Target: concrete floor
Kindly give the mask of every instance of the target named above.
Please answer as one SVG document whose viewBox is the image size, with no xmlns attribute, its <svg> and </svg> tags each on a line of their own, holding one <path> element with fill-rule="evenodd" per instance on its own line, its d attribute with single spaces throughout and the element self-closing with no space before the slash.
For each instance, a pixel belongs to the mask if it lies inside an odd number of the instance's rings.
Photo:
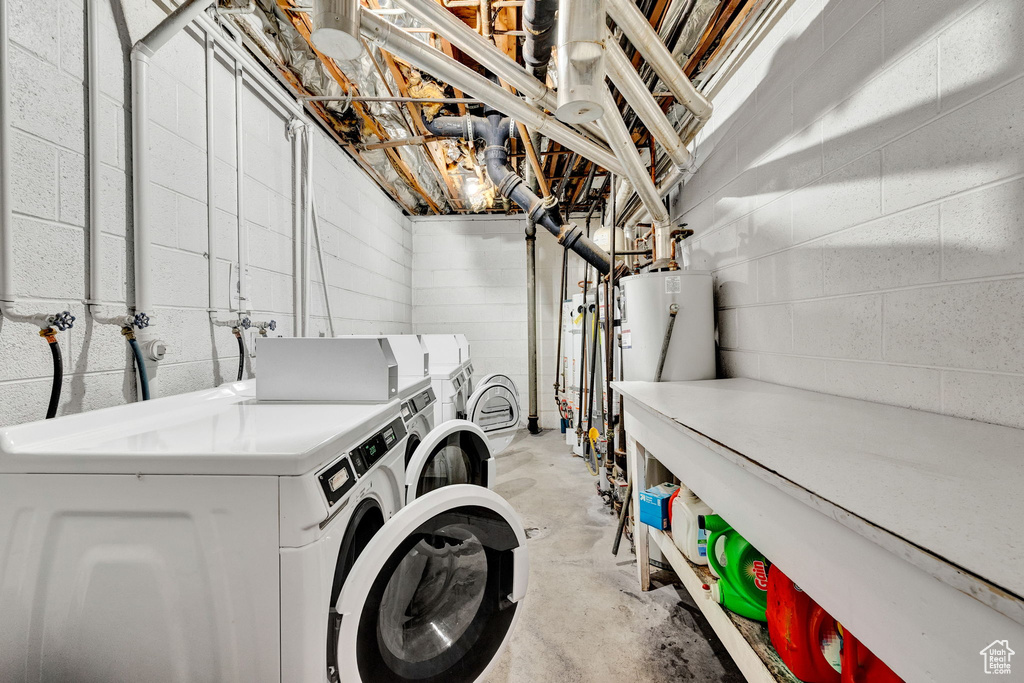
<svg viewBox="0 0 1024 683">
<path fill-rule="evenodd" d="M 530 584 L 522 615 L 510 644 L 486 679 L 490 683 L 601 681 L 628 683 L 636 681 L 743 681 L 742 676 L 683 587 L 671 584 L 647 593 L 640 592 L 635 559 L 625 538 L 616 558 L 610 553 L 617 522 L 594 488 L 597 479 L 588 473 L 581 459 L 572 457 L 562 435 L 552 430 L 533 437 L 524 430 L 499 458 L 496 490 L 519 511 L 529 534 Z"/>
</svg>

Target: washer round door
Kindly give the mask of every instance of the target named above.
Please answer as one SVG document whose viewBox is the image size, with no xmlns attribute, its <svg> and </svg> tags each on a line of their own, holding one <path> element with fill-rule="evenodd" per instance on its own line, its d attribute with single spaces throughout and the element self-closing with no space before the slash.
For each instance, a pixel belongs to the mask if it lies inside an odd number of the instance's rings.
<svg viewBox="0 0 1024 683">
<path fill-rule="evenodd" d="M 528 580 L 528 563 L 525 533 L 521 521 L 508 503 L 494 492 L 473 485 L 457 485 L 430 492 L 399 511 L 369 543 L 354 564 L 335 607 L 340 619 L 336 646 L 339 669 L 346 673 L 344 680 L 366 683 L 383 682 L 458 683 L 478 680 L 487 672 L 509 639 L 519 615 Z"/>
<path fill-rule="evenodd" d="M 493 487 L 495 476 L 495 462 L 487 435 L 478 425 L 466 420 L 450 420 L 428 432 L 410 458 L 406 468 L 406 504 L 432 491 L 457 484 L 471 484 L 489 488 Z"/>
<path fill-rule="evenodd" d="M 467 418 L 482 429 L 489 441 L 492 453 L 497 454 L 505 450 L 511 442 L 519 428 L 520 416 L 520 409 L 517 395 L 505 385 L 500 383 L 491 383 L 482 386 L 470 397 L 467 408 Z"/>
</svg>

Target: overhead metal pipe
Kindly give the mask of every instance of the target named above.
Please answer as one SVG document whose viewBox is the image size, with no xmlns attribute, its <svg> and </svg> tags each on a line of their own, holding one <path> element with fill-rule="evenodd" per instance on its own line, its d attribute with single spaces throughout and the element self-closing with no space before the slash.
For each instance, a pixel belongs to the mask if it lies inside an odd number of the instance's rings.
<svg viewBox="0 0 1024 683">
<path fill-rule="evenodd" d="M 501 195 L 508 198 L 520 206 L 527 215 L 557 238 L 564 247 L 572 250 L 602 274 L 607 274 L 612 266 L 609 255 L 575 225 L 563 224 L 557 203 L 552 196 L 543 200 L 527 186 L 523 179 L 509 168 L 507 144 L 512 129 L 511 120 L 492 110 L 488 116 L 439 117 L 423 123 L 432 134 L 448 137 L 472 139 L 482 139 L 485 144 L 485 159 L 488 176 Z"/>
<path fill-rule="evenodd" d="M 548 67 L 550 61 L 553 43 L 555 36 L 554 30 L 555 16 L 559 6 L 559 0 L 526 0 L 523 9 L 523 16 L 522 23 L 527 35 L 523 48 L 523 56 L 525 64 L 531 73 L 543 83 L 546 79 Z"/>
<path fill-rule="evenodd" d="M 676 167 L 689 171 L 693 165 L 693 158 L 660 106 L 646 88 L 643 81 L 609 31 L 606 30 L 605 50 L 606 54 L 605 62 L 609 77 L 632 108 L 663 148 Z"/>
<path fill-rule="evenodd" d="M 376 16 L 364 8 L 361 17 L 362 30 L 365 37 L 404 60 L 448 82 L 455 88 L 487 102 L 496 109 L 524 124 L 529 128 L 563 145 L 615 173 L 623 173 L 622 166 L 612 151 L 535 108 L 516 95 L 505 90 L 477 72 L 417 40 L 403 30 Z"/>
<path fill-rule="evenodd" d="M 712 105 L 692 84 L 673 57 L 647 18 L 633 0 L 607 0 L 607 13 L 672 92 L 678 102 L 688 109 L 694 116 L 702 121 L 709 119 L 713 110 Z"/>
<path fill-rule="evenodd" d="M 604 93 L 605 103 L 605 113 L 601 120 L 602 128 L 610 145 L 626 168 L 625 175 L 630 181 L 653 220 L 655 227 L 655 253 L 659 260 L 668 257 L 670 244 L 669 235 L 671 226 L 668 212 L 654 184 L 651 180 L 610 93 L 606 89 Z"/>
<path fill-rule="evenodd" d="M 557 94 L 546 85 L 547 67 L 555 34 L 553 29 L 558 0 L 538 0 L 524 5 L 524 24 L 529 34 L 523 48 L 525 54 L 532 48 L 536 57 L 524 57 L 528 70 L 523 67 L 438 3 L 415 0 L 394 0 L 400 6 L 422 23 L 434 27 L 443 36 L 493 74 L 516 89 L 531 103 L 553 112 L 558 108 Z M 603 142 L 603 135 L 598 127 L 590 123 L 583 123 L 579 127 L 598 140 Z M 535 24 L 530 23 L 530 4 L 535 7 Z M 531 68 L 531 59 L 539 60 Z M 545 58 L 543 41 L 547 42 Z M 543 69 L 539 63 L 543 59 Z"/>
<path fill-rule="evenodd" d="M 438 3 L 419 0 L 395 0 L 395 4 L 401 7 L 422 23 L 430 26 L 499 78 L 512 85 L 530 101 L 539 104 L 552 111 L 557 107 L 556 94 L 546 86 L 542 79 L 533 76 L 502 52 L 491 42 L 472 29 L 454 14 Z M 550 58 L 550 45 L 547 52 Z M 557 9 L 557 0 L 553 4 Z"/>
</svg>

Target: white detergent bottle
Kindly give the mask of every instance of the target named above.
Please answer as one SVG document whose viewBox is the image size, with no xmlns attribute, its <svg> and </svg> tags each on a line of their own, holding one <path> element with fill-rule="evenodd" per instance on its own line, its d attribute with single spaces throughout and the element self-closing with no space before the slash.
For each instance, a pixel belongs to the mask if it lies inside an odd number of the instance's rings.
<svg viewBox="0 0 1024 683">
<path fill-rule="evenodd" d="M 672 516 L 671 527 L 672 536 L 675 544 L 683 555 L 692 563 L 698 565 L 707 565 L 707 544 L 708 532 L 700 528 L 699 520 L 700 516 L 713 514 L 712 509 L 695 495 L 691 490 L 684 486 L 680 486 L 678 493 L 673 499 L 671 512 Z"/>
</svg>

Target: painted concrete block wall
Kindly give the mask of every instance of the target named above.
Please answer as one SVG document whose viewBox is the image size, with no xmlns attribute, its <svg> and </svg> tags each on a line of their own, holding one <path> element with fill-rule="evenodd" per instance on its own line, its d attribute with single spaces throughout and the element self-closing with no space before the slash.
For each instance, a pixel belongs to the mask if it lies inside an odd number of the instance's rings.
<svg viewBox="0 0 1024 683">
<path fill-rule="evenodd" d="M 695 266 L 715 272 L 721 372 L 1024 428 L 1024 320 L 1019 303 L 1024 292 L 1024 109 L 1024 5 L 1014 0 L 867 0 L 793 0 L 790 9 L 715 100 L 716 113 L 697 143 L 700 170 L 683 190 L 674 210 L 697 232 L 693 240 Z"/>
<path fill-rule="evenodd" d="M 477 379 L 491 372 L 507 372 L 520 389 L 524 423 L 528 414 L 527 381 L 527 334 L 525 217 L 413 217 L 413 330 L 424 333 L 465 333 L 469 339 Z M 562 250 L 553 236 L 539 229 L 536 243 L 538 339 L 538 403 L 541 427 L 557 429 L 559 416 L 555 407 L 553 387 L 557 365 L 556 352 Z M 570 281 L 573 289 L 582 276 L 582 260 L 570 254 Z"/>
<path fill-rule="evenodd" d="M 85 312 L 88 254 L 84 2 L 80 0 L 10 0 L 11 29 L 12 130 L 16 295 L 54 310 L 70 309 L 78 318 L 74 329 L 59 336 L 64 351 L 65 379 L 59 415 L 135 401 L 134 371 L 118 328 L 93 324 Z M 155 321 L 169 351 L 158 372 L 158 396 L 211 387 L 235 377 L 237 350 L 230 329 L 211 327 L 208 317 L 205 85 L 204 49 L 195 30 L 178 35 L 153 58 L 150 83 L 152 138 L 156 302 Z M 316 184 L 331 301 L 337 332 L 404 331 L 410 326 L 411 236 L 408 220 L 319 128 L 314 133 Z M 280 334 L 292 334 L 294 318 L 292 299 L 292 157 L 284 119 L 247 85 L 243 97 L 244 218 L 249 240 L 249 294 L 256 317 L 277 319 Z M 132 44 L 167 14 L 158 4 L 148 2 L 96 3 L 102 13 L 101 82 L 102 232 L 108 251 L 102 274 L 114 302 L 132 302 L 131 120 L 127 54 Z M 226 309 L 237 300 L 237 206 L 233 64 L 221 62 L 217 69 L 214 200 L 216 208 L 217 302 Z M 51 364 L 46 345 L 32 326 L 0 321 L 0 425 L 42 418 L 49 393 Z M 327 329 L 319 271 L 314 258 L 313 335 Z"/>
</svg>

